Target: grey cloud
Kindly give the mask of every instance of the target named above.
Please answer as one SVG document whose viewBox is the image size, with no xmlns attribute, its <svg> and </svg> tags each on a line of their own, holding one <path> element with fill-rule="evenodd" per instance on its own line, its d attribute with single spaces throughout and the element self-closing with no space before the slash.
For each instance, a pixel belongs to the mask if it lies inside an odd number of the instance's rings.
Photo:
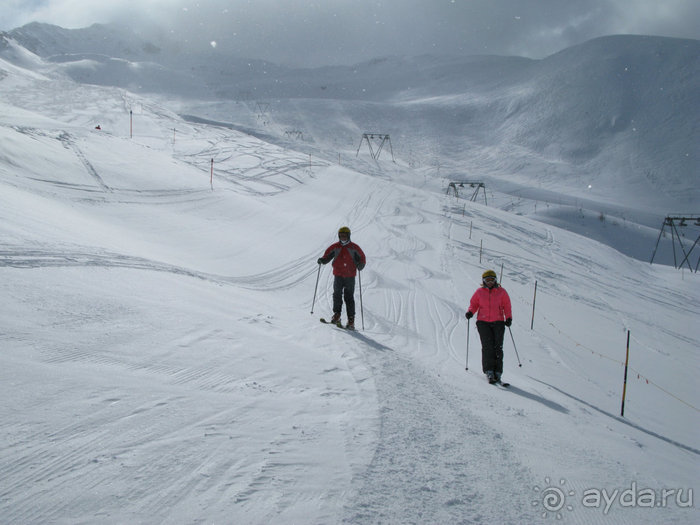
<svg viewBox="0 0 700 525">
<path fill-rule="evenodd" d="M 42 21 L 70 27 L 98 22 L 117 22 L 175 39 L 185 48 L 200 51 L 211 47 L 210 42 L 217 41 L 217 49 L 233 52 L 240 56 L 296 65 L 348 64 L 386 55 L 454 54 L 512 54 L 536 58 L 542 57 L 574 44 L 605 34 L 634 33 L 697 38 L 699 29 L 692 23 L 700 18 L 700 3 L 695 0 L 504 0 L 216 0 L 193 2 L 182 0 L 105 0 L 99 3 L 88 0 L 47 0 L 36 2 L 8 0 L 15 20 L 35 14 Z"/>
</svg>

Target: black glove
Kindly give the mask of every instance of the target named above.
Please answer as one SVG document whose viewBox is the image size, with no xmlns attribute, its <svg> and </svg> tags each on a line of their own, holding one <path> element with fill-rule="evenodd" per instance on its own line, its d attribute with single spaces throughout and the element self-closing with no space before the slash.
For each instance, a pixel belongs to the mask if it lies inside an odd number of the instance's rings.
<svg viewBox="0 0 700 525">
<path fill-rule="evenodd" d="M 361 258 L 356 252 L 353 256 L 353 259 L 357 269 L 361 271 L 362 271 L 365 265 L 362 263 Z"/>
<path fill-rule="evenodd" d="M 468 320 L 472 318 L 474 314 L 470 311 L 467 311 L 465 315 L 466 319 L 468 319 Z"/>
<path fill-rule="evenodd" d="M 326 264 L 326 263 L 322 257 L 318 259 L 317 262 L 320 266 L 322 264 Z"/>
<path fill-rule="evenodd" d="M 505 321 L 505 325 L 506 327 L 510 327 L 512 323 L 512 318 L 507 318 Z"/>
</svg>

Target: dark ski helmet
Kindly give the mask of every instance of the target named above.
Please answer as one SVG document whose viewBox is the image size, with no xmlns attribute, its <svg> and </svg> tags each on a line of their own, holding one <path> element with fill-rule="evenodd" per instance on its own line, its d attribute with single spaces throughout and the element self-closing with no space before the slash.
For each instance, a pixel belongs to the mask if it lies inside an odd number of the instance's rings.
<svg viewBox="0 0 700 525">
<path fill-rule="evenodd" d="M 346 244 L 350 242 L 350 230 L 351 229 L 346 226 L 342 226 L 338 231 L 338 240 L 340 240 L 340 236 L 343 235 L 347 235 L 349 240 L 345 241 L 341 241 L 342 244 Z"/>
</svg>

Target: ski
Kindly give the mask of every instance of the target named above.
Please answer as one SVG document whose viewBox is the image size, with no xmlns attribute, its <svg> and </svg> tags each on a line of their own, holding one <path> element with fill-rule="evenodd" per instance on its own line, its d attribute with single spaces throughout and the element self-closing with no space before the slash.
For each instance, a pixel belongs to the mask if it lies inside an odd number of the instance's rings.
<svg viewBox="0 0 700 525">
<path fill-rule="evenodd" d="M 501 386 L 506 388 L 510 386 L 510 383 L 506 383 L 501 381 L 500 378 L 496 378 L 495 376 L 487 374 L 487 379 L 489 384 Z"/>
<path fill-rule="evenodd" d="M 325 319 L 326 318 L 320 318 L 320 322 L 324 324 L 334 325 L 335 326 L 341 329 L 351 331 L 355 331 L 355 327 L 344 326 L 340 323 L 334 323 Z"/>
<path fill-rule="evenodd" d="M 327 324 L 335 326 L 341 329 L 345 329 L 345 327 L 340 323 L 334 323 L 325 319 L 326 318 L 320 318 L 320 322 L 324 324 Z"/>
</svg>

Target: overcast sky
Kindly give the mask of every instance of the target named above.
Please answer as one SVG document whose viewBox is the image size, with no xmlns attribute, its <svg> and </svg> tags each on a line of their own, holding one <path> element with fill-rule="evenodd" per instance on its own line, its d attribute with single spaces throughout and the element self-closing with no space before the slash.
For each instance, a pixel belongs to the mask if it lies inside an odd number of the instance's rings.
<svg viewBox="0 0 700 525">
<path fill-rule="evenodd" d="M 84 27 L 96 23 L 122 22 L 139 29 L 153 25 L 194 49 L 231 50 L 242 57 L 259 58 L 292 65 L 349 64 L 387 55 L 458 54 L 498 54 L 540 58 L 594 37 L 612 34 L 643 34 L 699 39 L 700 35 L 700 0 L 192 0 L 0 0 L 0 30 L 9 30 L 33 21 L 49 23 L 68 28 Z"/>
</svg>

